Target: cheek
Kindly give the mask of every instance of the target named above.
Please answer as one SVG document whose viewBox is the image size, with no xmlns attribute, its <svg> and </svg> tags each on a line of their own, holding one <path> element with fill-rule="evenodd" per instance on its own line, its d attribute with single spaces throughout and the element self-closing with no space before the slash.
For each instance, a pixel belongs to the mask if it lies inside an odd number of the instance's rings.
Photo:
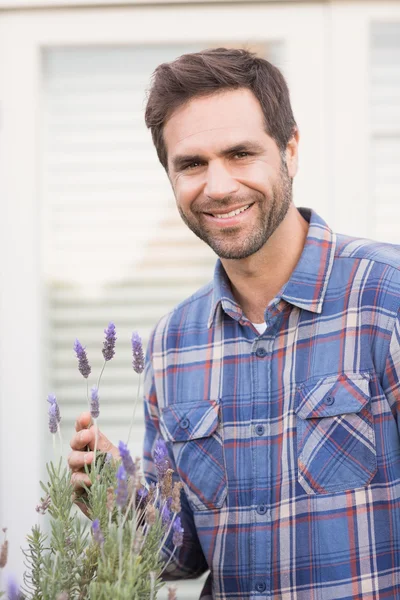
<svg viewBox="0 0 400 600">
<path fill-rule="evenodd" d="M 272 167 L 264 162 L 260 161 L 261 162 L 255 162 L 243 168 L 236 167 L 236 171 L 234 174 L 238 182 L 245 186 L 262 192 L 262 191 L 271 189 L 276 175 Z"/>
<path fill-rule="evenodd" d="M 198 182 L 195 181 L 195 178 L 188 178 L 184 180 L 182 179 L 177 181 L 173 187 L 176 201 L 177 205 L 183 208 L 188 208 L 191 204 L 200 194 L 202 189 Z"/>
</svg>

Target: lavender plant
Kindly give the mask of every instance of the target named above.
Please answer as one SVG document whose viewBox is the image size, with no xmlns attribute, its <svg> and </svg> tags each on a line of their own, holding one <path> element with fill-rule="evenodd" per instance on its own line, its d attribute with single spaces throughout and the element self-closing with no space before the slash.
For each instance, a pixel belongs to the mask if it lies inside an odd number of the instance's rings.
<svg viewBox="0 0 400 600">
<path fill-rule="evenodd" d="M 14 600 L 155 600 L 162 583 L 161 574 L 166 567 L 161 558 L 163 545 L 169 540 L 174 546 L 174 552 L 183 543 L 183 530 L 179 516 L 181 484 L 173 481 L 165 442 L 159 441 L 155 449 L 154 458 L 158 474 L 158 482 L 147 488 L 143 486 L 139 459 L 133 460 L 127 445 L 122 440 L 119 444 L 120 461 L 108 454 L 103 462 L 96 460 L 96 440 L 95 458 L 90 468 L 85 466 L 92 485 L 84 487 L 84 496 L 78 498 L 85 504 L 89 519 L 85 521 L 79 517 L 75 503 L 76 498 L 71 480 L 71 474 L 61 458 L 55 465 L 53 461 L 47 464 L 48 482 L 41 484 L 44 494 L 36 508 L 38 515 L 47 515 L 50 527 L 48 533 L 44 532 L 40 524 L 35 524 L 27 538 L 28 546 L 24 551 L 27 569 L 24 576 L 24 585 L 21 591 L 13 580 L 9 583 L 6 598 Z M 100 413 L 99 388 L 105 366 L 115 355 L 116 329 L 111 322 L 105 331 L 103 349 L 104 363 L 96 386 L 92 387 L 89 400 L 89 377 L 91 370 L 85 349 L 77 339 L 74 346 L 78 361 L 78 369 L 87 382 L 87 397 L 89 409 L 95 425 Z M 60 430 L 61 414 L 55 394 L 48 395 L 49 429 L 55 443 Z M 140 374 L 144 369 L 144 355 L 140 337 L 135 332 L 132 337 L 133 369 Z M 7 561 L 8 542 L 5 536 L 0 549 L 0 567 L 4 567 Z M 175 589 L 169 588 L 169 598 L 176 599 Z"/>
</svg>

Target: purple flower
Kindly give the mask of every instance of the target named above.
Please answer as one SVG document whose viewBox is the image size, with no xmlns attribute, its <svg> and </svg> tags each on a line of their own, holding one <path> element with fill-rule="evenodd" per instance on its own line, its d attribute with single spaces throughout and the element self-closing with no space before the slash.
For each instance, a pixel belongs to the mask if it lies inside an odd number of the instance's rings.
<svg viewBox="0 0 400 600">
<path fill-rule="evenodd" d="M 141 487 L 138 491 L 137 494 L 140 498 L 145 499 L 147 497 L 149 492 L 148 491 L 145 487 Z"/>
<path fill-rule="evenodd" d="M 165 526 L 169 525 L 171 518 L 171 513 L 166 503 L 164 505 L 161 512 L 161 516 L 163 525 Z"/>
<path fill-rule="evenodd" d="M 91 417 L 95 419 L 98 418 L 100 413 L 99 408 L 99 403 L 98 388 L 94 385 L 91 389 L 91 394 L 90 411 Z"/>
<path fill-rule="evenodd" d="M 55 406 L 55 412 L 57 423 L 59 424 L 61 420 L 61 417 L 59 407 L 56 398 L 57 397 L 53 394 L 49 394 L 47 400 L 50 404 Z"/>
<path fill-rule="evenodd" d="M 14 578 L 10 577 L 9 576 L 7 587 L 8 600 L 19 600 L 20 598 L 20 594 L 19 587 Z"/>
<path fill-rule="evenodd" d="M 127 475 L 124 466 L 120 464 L 117 474 L 117 480 L 118 480 L 116 492 L 116 504 L 121 508 L 123 508 L 127 502 L 128 498 L 128 494 Z"/>
<path fill-rule="evenodd" d="M 132 363 L 134 371 L 139 374 L 143 372 L 144 368 L 144 356 L 142 342 L 141 338 L 137 332 L 133 332 L 131 342 L 132 343 L 133 361 Z"/>
<path fill-rule="evenodd" d="M 55 434 L 57 433 L 58 429 L 57 412 L 57 408 L 56 404 L 50 404 L 49 409 L 48 407 L 49 423 L 49 427 L 50 433 Z"/>
<path fill-rule="evenodd" d="M 134 476 L 136 470 L 135 465 L 128 449 L 127 445 L 120 441 L 118 446 L 120 455 L 122 459 L 122 463 L 125 470 L 128 475 Z"/>
<path fill-rule="evenodd" d="M 52 434 L 57 433 L 59 424 L 61 420 L 60 410 L 57 402 L 55 394 L 49 394 L 47 400 L 50 404 L 48 408 L 49 424 L 49 429 Z"/>
<path fill-rule="evenodd" d="M 102 351 L 105 361 L 108 361 L 112 359 L 115 353 L 116 331 L 114 323 L 110 322 L 108 326 L 104 331 L 106 337 L 104 342 Z"/>
<path fill-rule="evenodd" d="M 104 537 L 100 528 L 100 524 L 99 519 L 95 519 L 92 524 L 92 528 L 93 536 L 94 539 L 97 544 L 102 545 L 104 542 Z"/>
<path fill-rule="evenodd" d="M 165 442 L 163 439 L 159 438 L 156 443 L 153 453 L 154 462 L 159 476 L 161 479 L 165 475 L 166 471 L 170 468 L 170 460 L 169 462 L 167 447 Z"/>
<path fill-rule="evenodd" d="M 173 523 L 172 530 L 173 528 L 173 544 L 177 547 L 181 546 L 183 542 L 183 536 L 184 530 L 182 526 L 180 517 L 176 517 Z"/>
<path fill-rule="evenodd" d="M 88 361 L 85 349 L 81 344 L 77 338 L 74 344 L 74 349 L 76 353 L 77 357 L 79 361 L 78 368 L 83 377 L 87 379 L 91 372 L 91 368 Z"/>
</svg>

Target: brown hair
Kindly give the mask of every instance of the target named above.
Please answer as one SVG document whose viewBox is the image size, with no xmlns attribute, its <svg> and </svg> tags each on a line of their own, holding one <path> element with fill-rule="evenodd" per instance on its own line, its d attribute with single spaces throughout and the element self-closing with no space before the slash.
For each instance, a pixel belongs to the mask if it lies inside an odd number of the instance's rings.
<svg viewBox="0 0 400 600">
<path fill-rule="evenodd" d="M 285 150 L 297 127 L 292 111 L 288 88 L 284 78 L 280 71 L 266 60 L 246 50 L 220 48 L 216 49 L 207 49 L 197 53 L 184 54 L 172 62 L 159 65 L 153 74 L 151 87 L 149 91 L 145 115 L 146 126 L 151 130 L 153 142 L 161 163 L 167 171 L 167 152 L 163 137 L 163 129 L 168 119 L 176 109 L 195 97 L 205 96 L 225 90 L 243 88 L 250 89 L 258 100 L 264 113 L 266 131 L 276 142 L 281 152 Z"/>
</svg>

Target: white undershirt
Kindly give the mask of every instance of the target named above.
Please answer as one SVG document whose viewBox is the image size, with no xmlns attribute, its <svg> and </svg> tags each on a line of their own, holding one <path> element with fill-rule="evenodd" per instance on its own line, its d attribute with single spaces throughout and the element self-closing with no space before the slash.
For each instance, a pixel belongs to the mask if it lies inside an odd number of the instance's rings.
<svg viewBox="0 0 400 600">
<path fill-rule="evenodd" d="M 265 322 L 261 323 L 252 323 L 253 325 L 257 330 L 260 334 L 263 334 L 266 329 L 267 326 Z"/>
</svg>

